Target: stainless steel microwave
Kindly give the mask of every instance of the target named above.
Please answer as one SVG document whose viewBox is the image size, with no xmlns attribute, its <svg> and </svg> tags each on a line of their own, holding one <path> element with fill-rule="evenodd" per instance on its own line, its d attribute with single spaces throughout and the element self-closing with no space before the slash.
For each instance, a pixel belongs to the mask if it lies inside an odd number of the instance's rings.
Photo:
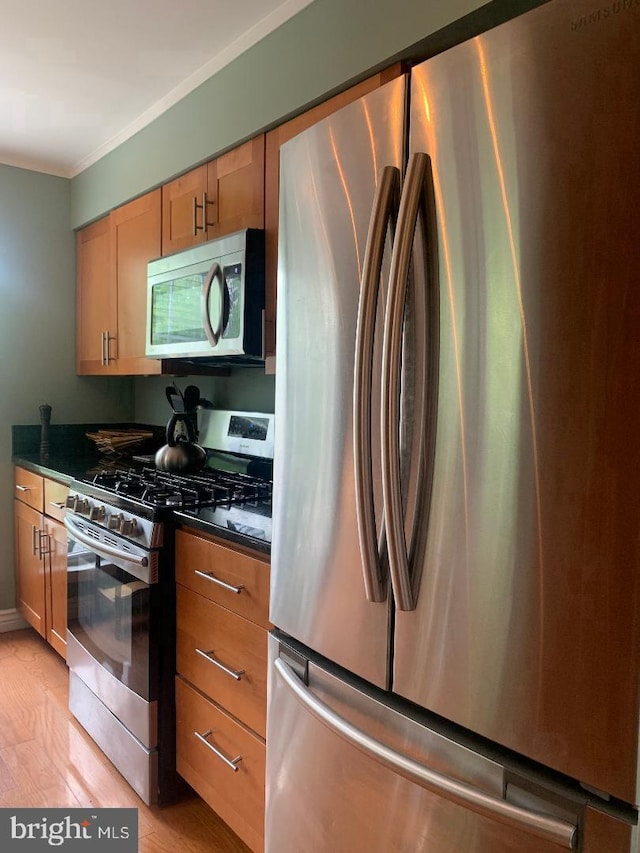
<svg viewBox="0 0 640 853">
<path fill-rule="evenodd" d="M 263 361 L 263 335 L 265 296 L 264 273 L 264 232 L 256 229 L 246 229 L 148 263 L 146 356 L 154 358 L 207 359 L 215 363 L 225 361 L 259 363 Z"/>
</svg>

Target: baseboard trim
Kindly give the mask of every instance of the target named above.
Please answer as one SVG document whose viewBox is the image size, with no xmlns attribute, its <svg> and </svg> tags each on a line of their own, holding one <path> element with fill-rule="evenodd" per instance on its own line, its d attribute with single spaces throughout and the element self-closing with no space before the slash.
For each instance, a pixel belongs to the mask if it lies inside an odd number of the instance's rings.
<svg viewBox="0 0 640 853">
<path fill-rule="evenodd" d="M 15 608 L 12 609 L 0 611 L 0 633 L 14 631 L 24 629 L 30 627 L 28 623 L 23 618 Z"/>
</svg>

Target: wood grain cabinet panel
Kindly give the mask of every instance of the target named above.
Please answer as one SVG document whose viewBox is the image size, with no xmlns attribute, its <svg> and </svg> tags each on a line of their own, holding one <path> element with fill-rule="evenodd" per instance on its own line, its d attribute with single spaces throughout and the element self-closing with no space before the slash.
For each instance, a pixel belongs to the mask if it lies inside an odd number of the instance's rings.
<svg viewBox="0 0 640 853">
<path fill-rule="evenodd" d="M 205 164 L 163 185 L 162 190 L 162 254 L 167 255 L 205 241 L 205 232 L 203 228 L 202 208 L 195 205 L 202 205 L 203 197 L 207 192 L 207 168 Z"/>
<path fill-rule="evenodd" d="M 221 544 L 179 529 L 176 533 L 176 578 L 177 582 L 222 606 L 266 628 L 271 627 L 268 618 L 269 602 L 270 568 L 268 560 Z"/>
<path fill-rule="evenodd" d="M 66 660 L 67 602 L 67 532 L 63 524 L 50 518 L 44 518 L 44 528 L 47 538 L 47 543 L 45 559 L 46 631 L 46 638 L 49 644 Z"/>
<path fill-rule="evenodd" d="M 264 556 L 187 529 L 178 529 L 175 542 L 176 553 L 177 739 L 177 770 L 254 851 L 263 850 L 264 786 L 264 765 L 266 726 L 267 656 L 269 593 L 269 560 Z M 211 749 L 212 745 L 229 759 L 241 756 L 235 771 Z"/>
<path fill-rule="evenodd" d="M 262 741 L 205 698 L 178 676 L 176 683 L 177 742 L 176 747 L 177 771 L 243 840 L 256 853 L 263 850 L 264 797 L 265 793 L 265 746 Z"/>
<path fill-rule="evenodd" d="M 178 584 L 177 590 L 177 670 L 182 676 L 262 737 L 266 737 L 267 634 L 264 629 Z"/>
<path fill-rule="evenodd" d="M 77 284 L 76 309 L 76 370 L 78 374 L 105 374 L 113 372 L 107 358 L 107 348 L 113 345 L 117 322 L 117 308 L 115 282 L 112 270 L 111 228 L 108 215 L 80 230 L 76 236 L 76 262 Z"/>
<path fill-rule="evenodd" d="M 147 271 L 147 262 L 161 254 L 161 190 L 157 189 L 116 209 L 108 216 L 80 230 L 77 235 L 77 296 L 76 369 L 78 374 L 137 375 L 157 374 L 161 372 L 161 360 L 145 358 Z"/>
<path fill-rule="evenodd" d="M 45 514 L 59 521 L 63 521 L 66 514 L 65 502 L 69 491 L 69 487 L 61 483 L 45 478 L 44 481 L 44 505 L 43 510 Z"/>
<path fill-rule="evenodd" d="M 25 620 L 42 636 L 46 638 L 45 564 L 39 553 L 39 536 L 42 529 L 42 514 L 21 501 L 16 499 L 14 509 L 15 536 L 14 540 L 15 554 L 17 608 Z"/>
<path fill-rule="evenodd" d="M 16 466 L 14 472 L 16 488 L 14 504 L 16 600 L 17 608 L 25 620 L 49 642 L 61 656 L 66 657 L 67 598 L 67 538 L 66 529 L 62 523 L 66 511 L 64 505 L 69 490 L 67 486 Z"/>
<path fill-rule="evenodd" d="M 41 513 L 43 511 L 44 489 L 44 481 L 42 477 L 32 472 L 17 466 L 14 469 L 14 497 Z"/>
<path fill-rule="evenodd" d="M 242 229 L 264 227 L 264 172 L 265 138 L 263 133 L 253 139 L 165 184 L 162 188 L 162 254 L 167 255 Z"/>
<path fill-rule="evenodd" d="M 147 263 L 161 254 L 161 191 L 158 189 L 124 205 L 112 212 L 110 218 L 111 232 L 112 266 L 115 274 L 117 294 L 117 348 L 115 354 L 115 372 L 121 375 L 139 375 L 158 374 L 161 370 L 161 360 L 145 358 L 147 301 Z"/>
</svg>

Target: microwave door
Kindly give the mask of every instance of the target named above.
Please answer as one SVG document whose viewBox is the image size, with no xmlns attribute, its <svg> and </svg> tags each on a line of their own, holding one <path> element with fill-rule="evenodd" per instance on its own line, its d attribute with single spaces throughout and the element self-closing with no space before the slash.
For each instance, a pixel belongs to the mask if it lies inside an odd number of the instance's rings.
<svg viewBox="0 0 640 853">
<path fill-rule="evenodd" d="M 224 312 L 226 289 L 222 271 L 218 263 L 214 261 L 203 283 L 202 292 L 202 313 L 203 325 L 208 341 L 214 349 L 220 340 L 224 327 Z"/>
</svg>

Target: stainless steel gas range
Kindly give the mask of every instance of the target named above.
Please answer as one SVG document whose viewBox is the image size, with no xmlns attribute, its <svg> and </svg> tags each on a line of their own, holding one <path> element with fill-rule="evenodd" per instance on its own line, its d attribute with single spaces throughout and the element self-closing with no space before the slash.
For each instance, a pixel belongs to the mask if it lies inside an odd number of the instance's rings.
<svg viewBox="0 0 640 853">
<path fill-rule="evenodd" d="M 72 481 L 67 501 L 68 563 L 68 608 L 67 661 L 70 671 L 69 706 L 72 713 L 146 803 L 169 802 L 183 786 L 175 771 L 174 675 L 175 671 L 175 598 L 173 554 L 173 532 L 177 522 L 203 526 L 232 541 L 264 550 L 270 547 L 271 513 L 271 442 L 250 448 L 254 454 L 237 453 L 237 436 L 227 435 L 233 422 L 229 416 L 226 433 L 217 421 L 234 413 L 216 413 L 214 418 L 205 418 L 204 440 L 216 445 L 209 453 L 208 467 L 197 474 L 170 474 L 144 464 L 101 470 L 89 479 Z M 266 415 L 272 430 L 273 416 Z"/>
</svg>

